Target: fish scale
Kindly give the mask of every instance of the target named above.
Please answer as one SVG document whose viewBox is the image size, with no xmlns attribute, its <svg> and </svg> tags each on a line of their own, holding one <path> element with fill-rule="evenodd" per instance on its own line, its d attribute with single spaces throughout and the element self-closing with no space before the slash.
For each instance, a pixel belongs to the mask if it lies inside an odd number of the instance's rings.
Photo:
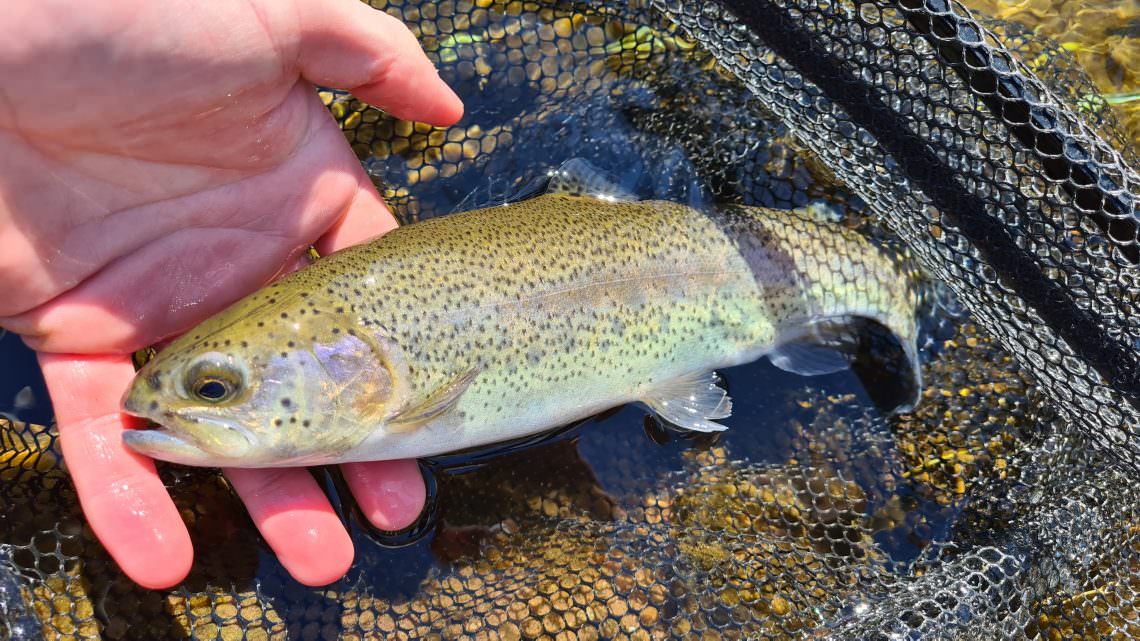
<svg viewBox="0 0 1140 641">
<path fill-rule="evenodd" d="M 561 193 L 554 191 L 528 200 L 409 225 L 367 244 L 333 254 L 245 299 L 178 340 L 144 368 L 126 399 L 126 410 L 154 419 L 166 429 L 127 433 L 127 444 L 148 455 L 191 464 L 261 466 L 294 465 L 425 456 L 531 435 L 628 402 L 643 402 L 673 425 L 704 431 L 724 429 L 714 421 L 728 416 L 731 405 L 711 374 L 715 369 L 752 361 L 783 346 L 827 339 L 817 331 L 827 322 L 845 326 L 850 318 L 870 318 L 892 331 L 913 359 L 917 297 L 914 279 L 898 256 L 814 212 L 732 207 L 707 212 L 668 201 L 626 201 Z M 220 402 L 193 398 L 194 378 L 226 381 L 232 373 L 234 394 Z M 797 352 L 776 363 L 797 372 Z"/>
</svg>

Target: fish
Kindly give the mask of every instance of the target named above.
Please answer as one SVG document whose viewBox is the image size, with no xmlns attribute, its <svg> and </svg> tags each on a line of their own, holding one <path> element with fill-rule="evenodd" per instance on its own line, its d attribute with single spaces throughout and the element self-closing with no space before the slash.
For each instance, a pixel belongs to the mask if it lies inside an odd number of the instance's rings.
<svg viewBox="0 0 1140 641">
<path fill-rule="evenodd" d="M 200 466 L 287 467 L 434 456 L 539 434 L 627 403 L 640 403 L 677 430 L 721 432 L 733 406 L 715 371 L 767 357 L 779 368 L 802 375 L 821 375 L 848 367 L 861 324 L 884 328 L 898 345 L 911 392 L 896 410 L 912 407 L 921 388 L 916 347 L 920 290 L 904 256 L 835 221 L 827 206 L 788 211 L 741 206 L 696 207 L 668 201 L 642 201 L 586 168 L 564 165 L 527 199 L 409 224 L 370 242 L 330 254 L 248 296 L 174 340 L 139 370 L 122 400 L 125 413 L 148 419 L 155 427 L 124 431 L 123 441 L 136 452 L 175 463 Z"/>
</svg>

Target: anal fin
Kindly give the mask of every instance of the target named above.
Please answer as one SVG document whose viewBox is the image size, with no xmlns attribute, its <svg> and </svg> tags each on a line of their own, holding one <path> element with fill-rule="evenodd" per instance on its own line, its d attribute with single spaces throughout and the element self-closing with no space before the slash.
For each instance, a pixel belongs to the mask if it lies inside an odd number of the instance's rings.
<svg viewBox="0 0 1140 641">
<path fill-rule="evenodd" d="M 680 428 L 701 432 L 717 432 L 728 429 L 714 420 L 730 417 L 732 409 L 732 402 L 726 391 L 719 386 L 719 377 L 713 372 L 703 372 L 696 374 L 683 376 L 663 383 L 655 387 L 642 397 L 641 401 L 665 421 Z"/>
<path fill-rule="evenodd" d="M 804 376 L 813 376 L 829 374 L 844 370 L 850 365 L 848 359 L 834 348 L 810 342 L 797 341 L 784 344 L 776 348 L 769 353 L 771 363 L 782 370 Z"/>
<path fill-rule="evenodd" d="M 860 344 L 859 327 L 860 321 L 852 316 L 820 319 L 810 322 L 791 335 L 786 336 L 768 355 L 773 365 L 783 370 L 803 376 L 816 376 L 834 373 L 848 368 Z"/>
<path fill-rule="evenodd" d="M 805 376 L 813 376 L 833 373 L 850 367 L 863 383 L 865 389 L 877 407 L 884 411 L 895 413 L 912 409 L 918 401 L 922 390 L 921 368 L 914 342 L 913 330 L 899 323 L 895 323 L 896 330 L 879 320 L 860 316 L 845 316 L 817 320 L 786 336 L 782 342 L 768 353 L 771 362 L 780 369 Z"/>
</svg>

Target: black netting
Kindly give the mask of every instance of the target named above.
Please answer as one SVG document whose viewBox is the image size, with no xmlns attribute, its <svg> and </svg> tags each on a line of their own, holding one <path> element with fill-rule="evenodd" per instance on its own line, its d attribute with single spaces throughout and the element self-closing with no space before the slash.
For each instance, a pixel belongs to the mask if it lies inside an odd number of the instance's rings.
<svg viewBox="0 0 1140 641">
<path fill-rule="evenodd" d="M 11 560 L 9 550 L 5 547 L 0 549 L 0 640 L 9 641 L 32 641 L 42 639 L 39 620 L 28 610 L 26 603 L 27 588 L 23 580 L 19 569 Z"/>
<path fill-rule="evenodd" d="M 265 547 L 223 478 L 212 470 L 162 469 L 199 553 L 189 579 L 172 591 L 143 591 L 119 573 L 83 521 L 51 428 L 0 416 L 0 639 L 457 639 L 490 640 L 1132 638 L 1140 635 L 1136 474 L 1140 466 L 1140 370 L 1136 275 L 1139 268 L 1135 139 L 1122 132 L 1108 103 L 1103 68 L 1086 77 L 1069 52 L 1088 65 L 1094 36 L 1105 41 L 1104 60 L 1129 44 L 1137 13 L 1128 2 L 1087 9 L 1118 15 L 1119 28 L 1064 32 L 1065 44 L 938 0 L 748 0 L 627 2 L 372 1 L 409 25 L 468 107 L 463 122 L 448 129 L 395 120 L 341 92 L 320 93 L 398 216 L 411 221 L 504 200 L 530 180 L 574 157 L 590 161 L 638 195 L 701 204 L 726 202 L 789 208 L 822 199 L 842 207 L 842 221 L 892 243 L 894 233 L 958 296 L 936 296 L 924 340 L 923 400 L 913 413 L 884 417 L 850 371 L 813 380 L 790 378 L 764 363 L 724 371 L 736 404 L 730 430 L 721 437 L 679 435 L 627 407 L 503 455 L 432 459 L 432 508 L 412 533 L 399 537 L 370 530 L 355 512 L 334 469 L 316 471 L 352 531 L 358 558 L 346 579 L 315 590 L 293 583 Z M 993 6 L 995 16 L 1033 24 L 1021 4 Z M 1061 0 L 1056 19 L 1076 13 Z"/>
<path fill-rule="evenodd" d="M 1130 539 L 1109 536 L 1129 527 L 1126 473 L 1137 471 L 1138 392 L 1136 302 L 1137 234 L 1136 195 L 1140 182 L 1129 163 L 1135 159 L 1110 145 L 961 6 L 936 0 L 924 4 L 907 0 L 900 3 L 736 3 L 662 6 L 743 80 L 900 235 L 1034 375 L 1040 387 L 1079 434 L 1069 448 L 1082 451 L 1078 469 L 1036 480 L 1037 504 L 995 545 L 979 545 L 928 570 L 870 611 L 859 612 L 836 635 L 931 636 L 1011 636 L 1031 622 L 1026 604 L 1087 581 L 1097 560 L 1131 551 Z M 1102 456 L 1124 469 L 1087 463 Z"/>
</svg>

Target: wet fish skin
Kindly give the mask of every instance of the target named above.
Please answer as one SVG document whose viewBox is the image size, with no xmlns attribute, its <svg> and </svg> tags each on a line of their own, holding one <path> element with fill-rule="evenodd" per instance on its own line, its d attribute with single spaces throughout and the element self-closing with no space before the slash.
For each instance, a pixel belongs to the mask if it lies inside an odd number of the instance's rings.
<svg viewBox="0 0 1140 641">
<path fill-rule="evenodd" d="M 375 241 L 330 255 L 250 296 L 177 339 L 141 370 L 123 402 L 126 411 L 161 423 L 164 429 L 127 432 L 127 445 L 153 457 L 194 465 L 258 467 L 305 465 L 428 456 L 537 433 L 627 402 L 644 401 L 672 422 L 710 431 L 730 410 L 727 399 L 706 375 L 713 370 L 755 360 L 782 344 L 809 335 L 814 322 L 853 317 L 872 318 L 895 333 L 910 358 L 914 358 L 916 291 L 901 261 L 862 236 L 810 213 L 736 207 L 710 213 L 665 201 L 609 202 L 589 197 L 547 194 L 524 202 L 448 216 L 400 228 Z M 195 391 L 225 397 L 206 401 Z"/>
</svg>

